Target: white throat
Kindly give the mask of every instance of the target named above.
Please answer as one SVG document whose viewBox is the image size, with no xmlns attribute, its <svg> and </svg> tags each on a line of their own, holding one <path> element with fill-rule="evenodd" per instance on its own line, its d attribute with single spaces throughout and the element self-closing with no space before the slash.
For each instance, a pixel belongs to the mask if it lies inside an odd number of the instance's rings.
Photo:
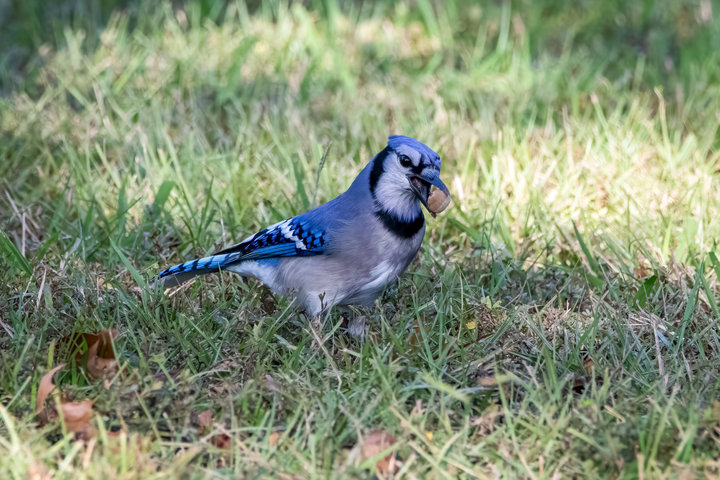
<svg viewBox="0 0 720 480">
<path fill-rule="evenodd" d="M 386 165 L 385 169 L 380 177 L 375 188 L 375 198 L 381 208 L 401 220 L 408 221 L 412 221 L 422 214 L 421 209 L 421 205 L 415 194 L 411 189 L 406 176 L 405 172 L 395 165 Z"/>
</svg>

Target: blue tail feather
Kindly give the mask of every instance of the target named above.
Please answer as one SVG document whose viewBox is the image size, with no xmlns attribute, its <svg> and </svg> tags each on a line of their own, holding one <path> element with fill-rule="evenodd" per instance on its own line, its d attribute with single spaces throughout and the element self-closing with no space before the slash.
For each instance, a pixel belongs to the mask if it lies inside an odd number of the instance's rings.
<svg viewBox="0 0 720 480">
<path fill-rule="evenodd" d="M 158 279 L 165 279 L 163 283 L 164 289 L 181 284 L 193 277 L 199 275 L 216 272 L 225 266 L 233 255 L 229 254 L 220 254 L 189 261 L 173 266 L 163 271 L 158 275 Z"/>
</svg>

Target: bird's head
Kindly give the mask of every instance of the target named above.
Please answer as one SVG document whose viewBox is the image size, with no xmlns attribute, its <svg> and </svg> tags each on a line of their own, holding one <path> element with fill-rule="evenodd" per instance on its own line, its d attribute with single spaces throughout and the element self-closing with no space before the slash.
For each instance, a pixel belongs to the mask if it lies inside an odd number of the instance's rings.
<svg viewBox="0 0 720 480">
<path fill-rule="evenodd" d="M 449 197 L 448 189 L 439 177 L 441 165 L 441 160 L 438 154 L 422 143 L 410 137 L 399 135 L 391 135 L 385 149 L 375 157 L 370 175 L 370 189 L 376 203 L 381 208 L 395 215 L 401 219 L 410 220 L 417 217 L 420 212 L 420 203 L 434 216 L 435 214 L 428 205 L 428 200 L 431 190 L 431 186 L 435 186 Z"/>
</svg>

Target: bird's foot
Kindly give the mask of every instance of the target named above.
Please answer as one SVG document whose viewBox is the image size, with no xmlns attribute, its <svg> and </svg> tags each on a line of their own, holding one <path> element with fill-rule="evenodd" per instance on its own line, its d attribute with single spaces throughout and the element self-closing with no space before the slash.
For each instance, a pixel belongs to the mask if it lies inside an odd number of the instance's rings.
<svg viewBox="0 0 720 480">
<path fill-rule="evenodd" d="M 345 331 L 348 334 L 358 341 L 362 342 L 368 337 L 369 331 L 369 325 L 366 316 L 358 313 L 353 313 L 350 317 L 348 321 L 348 325 Z"/>
</svg>

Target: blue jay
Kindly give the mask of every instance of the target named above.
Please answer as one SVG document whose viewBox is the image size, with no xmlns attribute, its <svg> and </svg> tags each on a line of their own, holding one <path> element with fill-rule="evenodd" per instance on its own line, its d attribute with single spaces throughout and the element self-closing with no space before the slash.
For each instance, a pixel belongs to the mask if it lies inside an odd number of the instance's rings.
<svg viewBox="0 0 720 480">
<path fill-rule="evenodd" d="M 449 191 L 439 177 L 441 162 L 440 156 L 421 142 L 407 136 L 391 135 L 386 147 L 370 161 L 344 193 L 315 209 L 265 228 L 241 242 L 211 256 L 186 262 L 164 270 L 158 275 L 165 289 L 178 285 L 196 276 L 224 270 L 258 278 L 274 292 L 293 296 L 309 315 L 317 316 L 334 305 L 372 306 L 386 285 L 403 273 L 417 253 L 423 240 L 425 225 L 421 204 L 434 214 L 428 204 L 432 184 L 449 198 Z"/>
</svg>

